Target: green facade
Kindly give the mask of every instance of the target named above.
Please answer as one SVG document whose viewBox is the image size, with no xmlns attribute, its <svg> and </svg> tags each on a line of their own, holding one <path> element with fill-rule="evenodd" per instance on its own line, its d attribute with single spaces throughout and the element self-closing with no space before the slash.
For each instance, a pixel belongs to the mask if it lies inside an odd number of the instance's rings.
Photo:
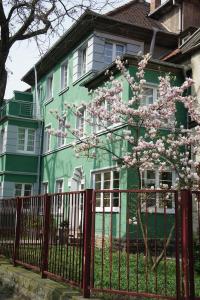
<svg viewBox="0 0 200 300">
<path fill-rule="evenodd" d="M 96 154 L 96 159 L 90 159 L 86 157 L 78 158 L 75 155 L 72 143 L 76 142 L 71 135 L 65 139 L 64 145 L 58 147 L 58 137 L 51 135 L 49 147 L 48 151 L 45 150 L 45 141 L 46 127 L 51 126 L 51 128 L 58 129 L 58 122 L 52 114 L 50 110 L 64 111 L 64 104 L 72 104 L 81 105 L 82 102 L 87 103 L 92 100 L 88 92 L 87 82 L 99 74 L 99 78 L 93 88 L 104 84 L 106 79 L 101 71 L 105 66 L 105 62 L 101 64 L 102 54 L 97 55 L 105 45 L 107 39 L 113 41 L 119 40 L 119 36 L 109 35 L 109 37 L 104 33 L 91 30 L 86 37 L 77 40 L 74 48 L 63 54 L 53 66 L 45 67 L 48 70 L 39 71 L 37 87 L 34 83 L 34 78 L 31 82 L 31 93 L 15 92 L 14 98 L 4 105 L 1 110 L 0 130 L 11 127 L 21 127 L 35 130 L 35 146 L 34 153 L 18 153 L 16 147 L 10 150 L 6 148 L 0 155 L 0 180 L 3 184 L 1 198 L 12 197 L 14 194 L 15 183 L 32 184 L 33 188 L 32 192 L 36 194 L 44 192 L 44 184 L 48 184 L 48 192 L 52 193 L 56 192 L 56 181 L 63 181 L 62 191 L 71 191 L 76 190 L 80 187 L 74 185 L 74 177 L 77 171 L 81 173 L 80 184 L 85 188 L 94 188 L 93 172 L 102 172 L 102 171 L 115 169 L 118 165 L 112 159 L 112 155 L 103 153 L 99 149 Z M 145 78 L 148 84 L 154 86 L 158 85 L 158 81 L 159 76 L 169 73 L 174 77 L 174 84 L 179 85 L 183 82 L 183 77 L 182 68 L 156 60 L 151 62 L 146 71 Z M 131 189 L 138 188 L 139 182 L 137 172 L 133 169 L 121 169 L 119 176 L 119 189 Z M 121 235 L 126 235 L 126 228 L 125 219 L 127 212 L 127 198 L 124 194 L 121 200 L 122 213 L 121 217 L 117 211 L 113 213 L 112 220 L 112 226 L 113 236 L 119 237 L 119 222 L 122 222 Z M 77 76 L 78 69 L 77 65 L 79 60 L 78 56 L 87 42 L 88 70 L 83 76 Z M 107 144 L 120 156 L 129 150 L 126 141 L 121 141 L 114 144 L 109 144 L 108 140 L 100 133 Z M 137 71 L 137 57 L 133 55 L 133 50 L 129 50 L 130 59 L 128 68 L 131 75 L 134 76 Z M 61 89 L 61 77 L 62 67 L 67 61 L 67 88 Z M 131 97 L 131 90 L 127 82 L 123 78 L 123 92 L 122 97 L 125 102 Z M 178 110 L 177 118 L 178 122 L 185 124 L 186 120 L 186 111 L 180 106 Z M 97 234 L 102 232 L 102 213 L 98 211 L 96 221 L 96 228 Z M 110 226 L 110 212 L 107 212 L 105 218 L 106 231 L 105 234 L 108 234 Z M 39 98 L 40 114 L 35 116 L 34 111 L 37 106 L 36 89 L 39 90 Z M 66 116 L 69 123 L 74 127 L 76 126 L 76 118 L 71 114 Z M 48 81 L 52 76 L 52 96 L 48 98 Z M 153 227 L 154 217 L 150 216 L 148 225 L 153 236 Z M 126 46 L 126 50 L 133 49 L 131 41 L 127 39 Z M 163 216 L 160 212 L 159 219 L 162 229 L 163 225 Z M 115 76 L 121 80 L 121 75 L 115 71 Z M 90 134 L 90 129 L 86 126 L 85 130 L 86 134 Z M 119 132 L 127 127 L 119 127 L 116 128 Z M 134 217 L 135 212 L 132 209 L 130 217 Z M 17 130 L 14 144 L 17 145 Z M 131 233 L 134 237 L 134 224 Z M 7 138 L 7 145 L 9 145 L 9 135 Z M 125 45 L 125 39 L 121 37 L 121 38 Z M 143 43 L 138 40 L 138 44 Z M 169 215 L 169 219 L 174 217 Z M 5 188 L 7 183 L 7 191 Z"/>
</svg>

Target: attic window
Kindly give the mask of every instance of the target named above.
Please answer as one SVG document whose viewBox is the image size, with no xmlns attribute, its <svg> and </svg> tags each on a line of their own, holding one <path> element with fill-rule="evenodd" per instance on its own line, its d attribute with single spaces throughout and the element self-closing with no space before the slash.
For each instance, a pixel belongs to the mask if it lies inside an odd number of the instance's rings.
<svg viewBox="0 0 200 300">
<path fill-rule="evenodd" d="M 111 64 L 118 56 L 122 56 L 124 54 L 125 50 L 125 45 L 112 42 L 106 42 L 105 44 L 104 59 L 106 64 Z"/>
</svg>

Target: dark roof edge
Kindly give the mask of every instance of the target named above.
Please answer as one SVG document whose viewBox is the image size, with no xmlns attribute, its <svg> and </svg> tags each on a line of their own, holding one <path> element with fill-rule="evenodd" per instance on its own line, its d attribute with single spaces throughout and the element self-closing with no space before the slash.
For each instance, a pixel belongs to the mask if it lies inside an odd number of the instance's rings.
<svg viewBox="0 0 200 300">
<path fill-rule="evenodd" d="M 101 71 L 97 73 L 91 78 L 82 83 L 82 86 L 84 86 L 87 88 L 92 88 L 97 84 L 103 80 L 109 78 L 110 75 L 105 73 L 107 70 L 114 71 L 112 72 L 116 73 L 120 71 L 116 68 L 116 65 L 114 61 L 112 64 L 105 68 Z M 155 59 L 150 59 L 149 64 L 148 62 L 147 68 L 148 70 L 148 65 L 151 65 L 164 67 L 172 69 L 179 71 L 183 71 L 184 69 L 184 65 L 179 65 L 172 63 L 159 60 Z M 120 58 L 123 60 L 128 60 L 128 64 L 133 65 L 138 65 L 138 62 L 140 57 L 139 56 L 131 55 L 125 55 Z"/>
</svg>

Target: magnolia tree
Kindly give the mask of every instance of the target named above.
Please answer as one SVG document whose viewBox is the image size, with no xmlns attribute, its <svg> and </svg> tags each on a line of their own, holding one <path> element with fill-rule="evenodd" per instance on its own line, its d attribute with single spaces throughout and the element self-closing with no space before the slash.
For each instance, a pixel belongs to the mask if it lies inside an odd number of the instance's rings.
<svg viewBox="0 0 200 300">
<path fill-rule="evenodd" d="M 200 144 L 200 110 L 198 104 L 197 99 L 187 93 L 189 88 L 193 85 L 193 80 L 189 78 L 180 86 L 172 86 L 170 74 L 159 78 L 158 92 L 156 101 L 151 104 L 145 105 L 144 98 L 144 92 L 146 83 L 145 76 L 145 69 L 150 59 L 150 55 L 144 55 L 138 65 L 138 70 L 135 77 L 131 77 L 126 67 L 126 63 L 117 58 L 116 62 L 116 66 L 121 73 L 123 79 L 127 80 L 132 92 L 132 98 L 125 102 L 122 98 L 123 90 L 123 80 L 116 80 L 112 74 L 105 86 L 97 88 L 96 90 L 91 92 L 92 96 L 92 100 L 89 104 L 83 103 L 78 105 L 72 104 L 66 104 L 64 113 L 53 109 L 51 112 L 59 122 L 59 130 L 54 129 L 49 131 L 50 134 L 65 138 L 68 136 L 75 137 L 73 145 L 76 156 L 85 155 L 95 159 L 97 149 L 112 155 L 112 159 L 118 162 L 118 166 L 124 168 L 135 168 L 140 176 L 142 170 L 158 167 L 161 172 L 171 167 L 176 172 L 177 178 L 173 185 L 174 188 L 197 188 L 199 183 L 198 164 L 193 158 L 197 155 Z M 177 103 L 181 103 L 187 110 L 187 120 L 194 122 L 196 126 L 190 128 L 177 121 Z M 84 118 L 83 111 L 87 112 L 84 121 L 87 125 L 87 130 L 83 133 L 83 126 L 72 126 L 67 120 L 66 115 L 73 113 L 78 119 Z M 126 140 L 127 146 L 120 154 L 109 147 L 109 143 L 105 143 L 105 137 L 113 144 Z"/>
<path fill-rule="evenodd" d="M 159 78 L 158 92 L 156 101 L 151 104 L 146 105 L 144 93 L 146 85 L 145 74 L 145 69 L 150 59 L 150 55 L 144 55 L 138 65 L 138 70 L 135 77 L 131 77 L 125 63 L 118 59 L 116 61 L 116 67 L 122 75 L 120 80 L 116 80 L 111 73 L 109 80 L 105 85 L 91 92 L 93 100 L 89 103 L 84 103 L 80 106 L 66 104 L 64 113 L 53 109 L 51 112 L 58 121 L 60 130 L 51 129 L 48 133 L 63 138 L 69 138 L 74 137 L 73 145 L 76 156 L 84 155 L 98 160 L 97 153 L 108 153 L 116 163 L 119 168 L 134 168 L 138 175 L 138 183 L 141 188 L 141 175 L 144 170 L 158 168 L 160 172 L 170 169 L 175 170 L 177 180 L 173 184 L 173 188 L 197 188 L 199 184 L 198 163 L 191 158 L 197 155 L 200 144 L 200 110 L 198 106 L 197 99 L 187 93 L 189 88 L 193 85 L 193 81 L 189 78 L 180 86 L 172 86 L 170 74 Z M 172 238 L 175 225 L 173 224 L 168 233 L 165 246 L 158 257 L 154 257 L 151 253 L 145 228 L 146 224 L 143 223 L 141 208 L 144 199 L 140 193 L 139 204 L 136 209 L 137 221 L 140 225 L 148 260 L 151 266 L 151 271 L 156 271 L 159 264 L 165 254 L 166 248 L 169 244 Z M 127 101 L 122 100 L 124 80 L 126 80 L 132 91 L 132 97 Z M 178 107 L 185 107 L 185 126 L 178 121 Z M 69 123 L 68 118 L 71 114 L 75 115 L 79 123 L 76 127 Z M 196 125 L 190 129 L 186 124 L 188 119 Z M 86 131 L 83 132 L 83 120 L 85 114 Z M 121 144 L 125 144 L 124 149 L 119 149 Z M 170 198 L 169 193 L 165 196 Z"/>
</svg>

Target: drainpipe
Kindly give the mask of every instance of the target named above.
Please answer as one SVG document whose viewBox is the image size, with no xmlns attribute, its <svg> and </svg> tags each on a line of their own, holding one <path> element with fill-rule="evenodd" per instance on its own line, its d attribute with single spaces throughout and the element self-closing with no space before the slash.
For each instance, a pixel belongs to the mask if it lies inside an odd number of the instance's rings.
<svg viewBox="0 0 200 300">
<path fill-rule="evenodd" d="M 153 57 L 155 46 L 156 37 L 157 33 L 159 30 L 157 28 L 153 28 L 153 34 L 151 42 L 150 51 L 150 55 Z"/>
<path fill-rule="evenodd" d="M 37 193 L 40 194 L 41 190 L 41 183 L 40 185 L 41 177 L 41 161 L 43 149 L 43 135 L 44 123 L 41 119 L 40 109 L 40 105 L 38 97 L 38 88 L 37 73 L 36 66 L 34 66 L 35 82 L 35 99 L 34 103 L 35 105 L 35 116 L 38 121 L 39 129 L 39 149 L 38 158 L 37 175 L 37 179 L 38 189 Z"/>
</svg>

